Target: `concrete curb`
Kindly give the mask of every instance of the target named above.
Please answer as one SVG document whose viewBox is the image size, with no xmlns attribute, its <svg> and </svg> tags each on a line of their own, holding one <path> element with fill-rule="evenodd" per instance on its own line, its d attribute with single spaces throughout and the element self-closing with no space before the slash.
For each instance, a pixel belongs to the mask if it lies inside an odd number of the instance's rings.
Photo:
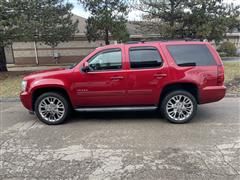
<svg viewBox="0 0 240 180">
<path fill-rule="evenodd" d="M 240 94 L 238 93 L 232 94 L 234 93 L 228 93 L 224 96 L 227 97 L 240 97 Z"/>
<path fill-rule="evenodd" d="M 0 102 L 20 102 L 20 98 L 13 97 L 5 98 L 0 97 Z"/>
<path fill-rule="evenodd" d="M 11 97 L 7 98 L 0 97 L 0 102 L 20 102 L 20 98 L 15 97 Z M 233 97 L 238 98 L 240 97 L 240 94 L 234 93 L 236 94 L 232 93 L 227 93 L 225 97 L 226 98 L 235 98 Z"/>
</svg>

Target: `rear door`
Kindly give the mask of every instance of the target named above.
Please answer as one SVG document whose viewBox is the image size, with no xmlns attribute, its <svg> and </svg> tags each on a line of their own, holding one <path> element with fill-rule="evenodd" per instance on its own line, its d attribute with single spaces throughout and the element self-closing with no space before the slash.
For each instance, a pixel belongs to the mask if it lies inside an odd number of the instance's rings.
<svg viewBox="0 0 240 180">
<path fill-rule="evenodd" d="M 159 101 L 160 91 L 164 83 L 164 82 L 168 75 L 167 65 L 163 60 L 160 48 L 157 44 L 153 45 L 146 45 L 128 45 L 125 50 L 127 55 L 126 54 L 126 59 L 128 63 L 128 72 L 127 77 L 128 81 L 127 86 L 127 93 L 128 105 L 157 105 Z"/>
</svg>

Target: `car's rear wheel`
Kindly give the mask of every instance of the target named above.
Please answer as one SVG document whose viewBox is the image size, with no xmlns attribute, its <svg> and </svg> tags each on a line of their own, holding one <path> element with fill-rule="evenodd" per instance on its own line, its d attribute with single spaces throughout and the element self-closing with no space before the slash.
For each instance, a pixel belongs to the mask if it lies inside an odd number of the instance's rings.
<svg viewBox="0 0 240 180">
<path fill-rule="evenodd" d="M 167 120 L 171 122 L 180 124 L 188 122 L 196 115 L 197 109 L 197 102 L 194 96 L 190 93 L 186 91 L 182 90 L 177 90 L 179 91 L 173 91 L 166 95 L 161 104 L 161 110 L 164 116 Z"/>
<path fill-rule="evenodd" d="M 54 125 L 63 123 L 67 118 L 69 113 L 69 104 L 65 97 L 62 95 L 57 93 L 51 92 L 47 93 L 45 93 L 38 97 L 35 103 L 35 112 L 38 118 L 43 122 L 50 125 Z"/>
</svg>

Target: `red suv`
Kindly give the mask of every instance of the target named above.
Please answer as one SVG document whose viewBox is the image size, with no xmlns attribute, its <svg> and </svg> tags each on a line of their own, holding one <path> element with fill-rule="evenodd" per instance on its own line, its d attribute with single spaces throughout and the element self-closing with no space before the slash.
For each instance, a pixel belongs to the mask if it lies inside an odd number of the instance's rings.
<svg viewBox="0 0 240 180">
<path fill-rule="evenodd" d="M 226 89 L 223 84 L 224 80 L 224 70 L 223 65 L 219 56 L 215 49 L 208 42 L 172 42 L 150 42 L 130 44 L 123 44 L 111 45 L 98 48 L 79 63 L 69 68 L 62 68 L 38 72 L 25 77 L 22 82 L 22 91 L 20 97 L 23 104 L 27 109 L 35 113 L 40 120 L 48 124 L 59 124 L 66 120 L 72 110 L 81 111 L 134 110 L 138 109 L 142 110 L 157 109 L 168 121 L 176 123 L 184 123 L 189 121 L 195 116 L 197 109 L 197 105 L 207 103 L 218 101 L 225 96 Z"/>
</svg>

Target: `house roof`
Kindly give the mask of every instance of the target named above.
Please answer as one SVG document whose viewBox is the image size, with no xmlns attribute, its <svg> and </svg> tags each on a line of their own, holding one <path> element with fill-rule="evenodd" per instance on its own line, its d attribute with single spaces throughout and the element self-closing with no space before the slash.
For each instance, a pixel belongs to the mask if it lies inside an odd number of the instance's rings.
<svg viewBox="0 0 240 180">
<path fill-rule="evenodd" d="M 78 33 L 77 31 L 76 35 L 85 35 L 86 27 L 86 19 L 80 16 L 78 16 L 74 14 L 72 18 L 72 19 L 74 22 L 78 20 L 79 21 L 78 26 Z"/>
<path fill-rule="evenodd" d="M 140 28 L 139 23 L 133 22 L 129 21 L 131 22 L 127 22 L 127 26 L 128 34 L 129 32 L 130 36 L 135 37 L 142 37 L 147 34 L 149 34 L 149 32 L 148 31 L 143 29 L 144 28 Z M 74 14 L 72 18 L 74 22 L 75 21 L 77 20 L 79 21 L 78 26 L 78 33 L 77 31 L 76 36 L 85 36 L 86 28 L 86 18 L 84 18 L 80 16 Z M 150 32 L 152 36 L 153 35 L 158 35 L 158 33 Z"/>
<path fill-rule="evenodd" d="M 131 22 L 127 22 L 127 27 L 128 33 L 129 33 L 131 38 L 144 38 L 149 37 L 153 38 L 155 37 L 159 37 L 161 36 L 158 31 L 159 30 L 157 30 L 153 28 L 149 28 L 148 25 L 146 29 L 146 26 L 140 26 L 142 25 L 140 24 L 144 22 L 139 22 L 129 21 Z M 76 33 L 76 36 L 82 37 L 84 36 L 85 38 L 86 26 L 86 18 L 79 16 L 74 14 L 72 18 L 74 22 L 75 21 L 77 20 L 79 21 L 78 26 L 78 33 Z M 228 38 L 229 37 L 234 36 L 240 36 L 240 32 L 233 32 L 231 33 L 227 33 Z M 240 15 L 239 18 L 240 20 Z"/>
<path fill-rule="evenodd" d="M 235 32 L 231 33 L 227 33 L 226 36 L 229 37 L 240 37 L 240 32 Z"/>
</svg>

